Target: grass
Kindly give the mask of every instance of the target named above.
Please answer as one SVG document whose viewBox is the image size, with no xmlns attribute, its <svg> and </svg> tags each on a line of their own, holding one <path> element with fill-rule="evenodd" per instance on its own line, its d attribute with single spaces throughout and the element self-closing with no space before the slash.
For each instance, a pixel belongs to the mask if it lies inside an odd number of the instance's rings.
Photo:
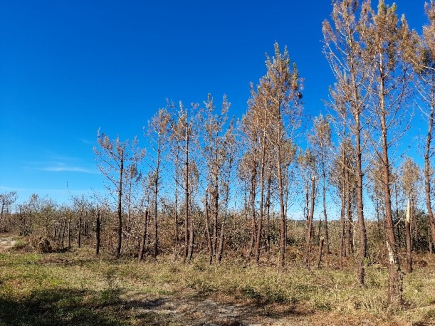
<svg viewBox="0 0 435 326">
<path fill-rule="evenodd" d="M 355 273 L 351 268 L 342 271 L 326 268 L 309 272 L 301 267 L 290 266 L 280 272 L 273 266 L 255 266 L 238 261 L 224 262 L 221 266 L 209 265 L 205 259 L 199 257 L 190 264 L 175 263 L 170 257 L 162 257 L 157 261 L 138 262 L 126 259 L 96 258 L 87 248 L 64 253 L 40 254 L 20 252 L 0 253 L 0 325 L 194 325 L 200 311 L 195 306 L 206 302 L 215 302 L 235 309 L 252 307 L 238 312 L 240 318 L 259 321 L 263 318 L 300 318 L 312 324 L 323 324 L 328 320 L 333 324 L 352 324 L 364 319 L 370 324 L 406 324 L 423 325 L 435 322 L 435 258 L 425 257 L 429 264 L 404 277 L 404 297 L 406 301 L 406 308 L 400 311 L 392 310 L 388 305 L 386 296 L 387 272 L 384 268 L 367 267 L 367 286 L 363 289 L 355 283 Z M 219 325 L 231 324 L 227 321 L 219 320 Z"/>
</svg>

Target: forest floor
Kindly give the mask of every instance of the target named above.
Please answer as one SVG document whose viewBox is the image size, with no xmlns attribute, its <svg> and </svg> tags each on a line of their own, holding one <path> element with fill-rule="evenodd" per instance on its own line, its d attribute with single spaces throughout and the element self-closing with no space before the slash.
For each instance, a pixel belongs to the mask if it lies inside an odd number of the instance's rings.
<svg viewBox="0 0 435 326">
<path fill-rule="evenodd" d="M 199 257 L 189 264 L 184 264 L 169 257 L 139 263 L 132 259 L 113 259 L 108 256 L 96 257 L 89 249 L 83 248 L 64 252 L 43 254 L 30 251 L 24 240 L 1 235 L 0 243 L 0 325 L 173 325 L 244 326 L 277 325 L 435 325 L 435 260 L 432 256 L 418 258 L 426 261 L 413 274 L 405 275 L 404 283 L 406 307 L 401 310 L 392 309 L 386 302 L 386 269 L 378 267 L 367 267 L 367 285 L 364 289 L 355 284 L 353 270 L 337 271 L 330 267 L 309 272 L 297 265 L 278 272 L 275 267 L 266 265 L 257 267 L 236 260 L 224 263 L 220 266 L 210 266 L 204 257 Z"/>
</svg>

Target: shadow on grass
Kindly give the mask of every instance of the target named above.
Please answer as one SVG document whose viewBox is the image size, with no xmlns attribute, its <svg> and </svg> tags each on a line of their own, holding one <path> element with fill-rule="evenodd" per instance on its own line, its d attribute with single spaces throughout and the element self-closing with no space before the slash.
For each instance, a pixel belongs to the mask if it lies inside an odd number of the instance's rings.
<svg viewBox="0 0 435 326">
<path fill-rule="evenodd" d="M 49 290 L 35 291 L 28 297 L 17 300 L 0 298 L 0 326 L 37 325 L 44 325 L 48 326 L 61 325 L 124 325 L 128 324 L 119 312 L 118 302 L 115 301 L 116 293 L 112 293 L 109 298 L 103 296 L 99 293 L 66 289 L 61 289 L 57 290 Z"/>
</svg>

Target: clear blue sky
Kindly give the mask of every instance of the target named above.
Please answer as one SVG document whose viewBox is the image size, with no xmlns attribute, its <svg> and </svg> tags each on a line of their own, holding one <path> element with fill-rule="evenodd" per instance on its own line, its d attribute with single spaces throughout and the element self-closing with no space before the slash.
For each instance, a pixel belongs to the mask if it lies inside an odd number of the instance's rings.
<svg viewBox="0 0 435 326">
<path fill-rule="evenodd" d="M 327 99 L 329 86 L 333 81 L 328 65 L 322 54 L 321 22 L 330 15 L 331 5 L 329 0 L 305 1 L 227 1 L 82 1 L 42 1 L 0 0 L 0 192 L 17 190 L 20 201 L 25 201 L 33 193 L 52 198 L 60 203 L 68 201 L 69 195 L 103 190 L 103 179 L 97 172 L 93 152 L 98 128 L 110 136 L 130 139 L 137 134 L 143 145 L 142 129 L 157 109 L 165 106 L 167 98 L 185 103 L 202 102 L 210 92 L 217 101 L 226 93 L 232 105 L 230 114 L 239 117 L 246 111 L 250 81 L 256 82 L 265 72 L 265 52 L 272 53 L 275 40 L 283 47 L 287 45 L 292 60 L 296 61 L 301 75 L 305 80 L 304 101 L 307 114 L 316 115 L 325 108 L 321 99 Z M 405 13 L 411 27 L 420 32 L 422 24 L 426 23 L 423 0 L 398 0 L 398 13 Z"/>
</svg>

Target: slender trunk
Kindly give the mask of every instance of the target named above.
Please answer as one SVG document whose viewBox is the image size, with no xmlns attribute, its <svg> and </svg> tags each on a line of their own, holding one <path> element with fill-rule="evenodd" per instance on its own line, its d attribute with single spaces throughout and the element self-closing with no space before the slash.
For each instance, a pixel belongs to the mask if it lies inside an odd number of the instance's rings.
<svg viewBox="0 0 435 326">
<path fill-rule="evenodd" d="M 413 219 L 413 207 L 412 202 L 413 201 L 409 200 L 406 214 L 405 225 L 406 240 L 407 258 L 406 257 L 407 265 L 407 273 L 412 273 L 412 248 L 411 227 L 411 222 Z"/>
<path fill-rule="evenodd" d="M 317 245 L 320 245 L 321 237 L 322 239 L 321 233 L 322 225 L 322 221 L 321 217 L 319 217 L 318 228 L 318 233 L 316 239 L 317 237 Z M 313 222 L 314 224 L 314 221 Z"/>
<path fill-rule="evenodd" d="M 411 273 L 412 271 L 412 250 L 411 231 L 410 222 L 405 220 L 406 243 L 407 251 L 407 273 Z"/>
<path fill-rule="evenodd" d="M 390 167 L 388 153 L 387 126 L 386 119 L 385 99 L 384 96 L 385 92 L 384 87 L 385 80 L 381 78 L 380 93 L 380 108 L 381 112 L 380 116 L 381 120 L 382 142 L 383 183 L 384 189 L 386 223 L 387 231 L 387 247 L 389 255 L 389 289 L 388 293 L 389 297 L 389 302 L 392 304 L 402 305 L 402 292 L 403 292 L 401 275 L 399 259 L 394 230 L 394 226 L 392 212 L 390 181 L 391 180 L 390 173 Z M 381 70 L 381 76 L 384 74 Z"/>
<path fill-rule="evenodd" d="M 280 252 L 279 259 L 281 267 L 284 267 L 285 263 L 286 235 L 286 220 L 285 209 L 284 198 L 283 179 L 283 175 L 281 161 L 282 161 L 281 156 L 281 139 L 279 139 L 277 146 L 277 168 L 278 188 L 279 192 L 280 212 L 280 218 L 281 222 L 280 227 Z"/>
<path fill-rule="evenodd" d="M 431 242 L 435 244 L 435 222 L 431 204 L 431 181 L 432 171 L 430 159 L 431 155 L 432 131 L 434 123 L 435 109 L 435 104 L 431 104 L 429 120 L 428 127 L 428 131 L 426 139 L 425 153 L 424 158 L 425 164 L 424 173 L 425 181 L 425 185 L 426 205 L 429 217 L 429 221 L 432 238 Z M 431 103 L 435 103 L 435 99 L 432 99 Z M 434 89 L 432 97 L 435 95 L 435 91 Z"/>
<path fill-rule="evenodd" d="M 100 210 L 97 211 L 96 228 L 96 255 L 99 255 L 100 251 L 101 237 L 101 221 Z"/>
<path fill-rule="evenodd" d="M 325 239 L 324 237 L 320 237 L 319 250 L 319 254 L 318 259 L 317 266 L 318 270 L 321 266 L 323 251 L 323 250 Z"/>
<path fill-rule="evenodd" d="M 322 192 L 323 196 L 322 200 L 323 202 L 323 210 L 325 226 L 324 225 L 325 230 L 325 234 L 326 250 L 327 254 L 331 254 L 329 240 L 329 232 L 328 221 L 326 205 L 326 171 L 325 164 L 326 163 L 322 162 Z"/>
<path fill-rule="evenodd" d="M 68 221 L 68 249 L 72 248 L 71 247 L 71 221 Z"/>
<path fill-rule="evenodd" d="M 428 239 L 429 253 L 432 254 L 433 254 L 433 247 L 432 236 L 430 228 L 428 231 Z"/>
<path fill-rule="evenodd" d="M 265 159 L 266 150 L 265 139 L 265 134 L 263 134 L 262 143 L 262 151 L 260 171 L 260 202 L 258 222 L 257 233 L 255 248 L 256 259 L 256 263 L 259 264 L 260 256 L 261 243 L 262 227 L 262 223 L 264 211 L 263 207 L 264 205 L 264 176 L 266 160 Z"/>
<path fill-rule="evenodd" d="M 62 228 L 61 243 L 61 247 L 64 248 L 64 242 L 66 229 L 66 225 L 67 223 L 65 219 L 62 224 Z"/>
<path fill-rule="evenodd" d="M 189 262 L 190 262 L 193 256 L 194 244 L 194 221 L 193 216 L 190 216 L 189 233 L 189 243 L 188 258 Z M 190 199 L 191 201 L 191 198 Z"/>
<path fill-rule="evenodd" d="M 208 191 L 206 191 L 205 198 L 205 217 L 206 227 L 207 243 L 209 251 L 209 264 L 212 264 L 213 258 L 213 248 L 210 230 L 209 213 L 208 195 Z"/>
<path fill-rule="evenodd" d="M 219 182 L 218 178 L 218 174 L 216 173 L 214 177 L 214 189 L 213 193 L 214 213 L 213 237 L 213 243 L 212 241 L 213 247 L 213 255 L 216 256 L 217 249 L 218 233 L 218 227 L 219 207 L 219 187 L 218 182 Z"/>
<path fill-rule="evenodd" d="M 342 171 L 342 175 L 343 181 L 342 180 L 341 199 L 340 221 L 341 226 L 340 243 L 340 269 L 344 268 L 343 267 L 343 259 L 346 255 L 345 247 L 346 231 L 345 217 L 346 215 L 345 208 L 346 210 L 346 197 L 345 184 L 346 180 L 344 175 L 345 173 L 343 167 Z"/>
<path fill-rule="evenodd" d="M 82 211 L 80 211 L 78 226 L 78 234 L 77 243 L 79 248 L 81 248 L 81 242 L 82 226 Z"/>
<path fill-rule="evenodd" d="M 365 262 L 367 255 L 367 236 L 365 222 L 364 218 L 363 197 L 363 182 L 362 159 L 360 127 L 360 116 L 358 111 L 355 119 L 356 123 L 356 145 L 355 149 L 356 153 L 356 186 L 357 212 L 359 231 L 359 246 L 358 265 L 357 278 L 360 285 L 364 286 L 365 282 Z"/>
<path fill-rule="evenodd" d="M 223 251 L 225 235 L 225 226 L 227 218 L 228 210 L 229 194 L 229 190 L 227 185 L 226 189 L 224 203 L 225 201 L 224 208 L 224 215 L 221 226 L 220 233 L 220 237 L 217 258 L 217 262 L 220 264 L 223 256 Z"/>
<path fill-rule="evenodd" d="M 217 254 L 217 258 L 216 262 L 220 264 L 222 260 L 223 254 L 223 249 L 225 237 L 225 229 L 226 217 L 227 213 L 225 211 L 224 216 L 224 218 L 221 225 L 220 232 L 219 242 Z"/>
<path fill-rule="evenodd" d="M 270 225 L 270 216 L 271 196 L 271 182 L 272 184 L 271 176 L 271 172 L 269 175 L 268 182 L 266 200 L 266 224 L 267 222 L 266 229 L 266 246 L 267 246 L 266 250 L 270 253 L 271 248 L 271 244 Z"/>
<path fill-rule="evenodd" d="M 395 216 L 397 221 L 400 221 L 399 216 L 398 194 L 398 182 L 397 179 L 394 183 L 395 204 Z M 402 239 L 403 235 L 403 233 L 401 229 L 401 223 L 396 223 L 395 231 L 396 239 L 396 241 L 399 248 L 402 243 L 403 243 Z M 406 242 L 406 234 L 405 236 L 405 244 Z"/>
<path fill-rule="evenodd" d="M 311 180 L 311 195 L 310 208 L 308 216 L 308 221 L 307 236 L 306 240 L 307 244 L 306 257 L 306 266 L 309 271 L 311 269 L 310 262 L 311 246 L 313 231 L 313 219 L 315 203 L 314 204 L 315 194 L 315 177 L 313 176 Z"/>
<path fill-rule="evenodd" d="M 119 177 L 118 198 L 117 214 L 118 218 L 118 242 L 116 254 L 116 257 L 119 258 L 121 254 L 122 242 L 122 229 L 123 225 L 122 220 L 122 203 L 123 187 L 123 183 L 124 161 L 124 154 L 125 153 L 121 152 L 120 166 L 119 171 Z"/>
<path fill-rule="evenodd" d="M 256 193 L 256 178 L 257 170 L 255 166 L 254 167 L 251 172 L 251 184 L 250 195 L 251 217 L 251 237 L 249 253 L 249 257 L 252 257 L 254 250 L 255 241 L 256 237 L 257 222 L 256 219 L 256 207 L 255 203 Z"/>
<path fill-rule="evenodd" d="M 154 246 L 153 257 L 156 258 L 158 254 L 158 204 L 158 184 L 159 172 L 157 169 L 156 176 L 154 192 Z M 159 168 L 160 167 L 156 168 L 159 169 Z"/>
<path fill-rule="evenodd" d="M 183 261 L 185 263 L 187 259 L 189 251 L 189 221 L 190 223 L 189 216 L 189 201 L 190 203 L 189 196 L 189 141 L 188 128 L 186 125 L 185 136 L 185 185 L 184 183 L 185 191 L 185 239 L 184 243 L 185 247 Z"/>
<path fill-rule="evenodd" d="M 177 259 L 178 254 L 179 236 L 179 227 L 178 204 L 178 184 L 176 184 L 175 187 L 175 204 L 174 229 L 174 259 Z"/>
<path fill-rule="evenodd" d="M 142 261 L 144 257 L 146 249 L 147 230 L 149 215 L 148 208 L 145 212 L 144 224 L 143 228 L 142 239 L 140 247 L 140 251 L 138 257 L 138 261 Z"/>
<path fill-rule="evenodd" d="M 349 257 L 352 255 L 353 251 L 353 229 L 352 208 L 351 183 L 350 174 L 350 173 L 348 169 L 346 171 L 346 200 L 347 198 L 346 205 L 347 220 L 346 223 L 346 233 L 347 237 L 346 238 L 346 256 Z"/>
</svg>

